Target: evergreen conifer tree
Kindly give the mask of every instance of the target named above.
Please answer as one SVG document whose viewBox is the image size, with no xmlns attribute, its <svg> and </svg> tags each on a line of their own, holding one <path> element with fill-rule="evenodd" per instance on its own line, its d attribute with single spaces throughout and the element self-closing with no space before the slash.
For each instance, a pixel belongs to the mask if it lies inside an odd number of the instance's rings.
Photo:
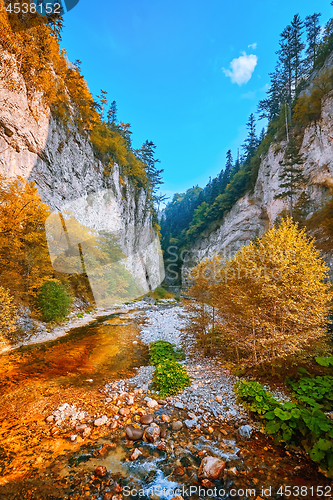
<svg viewBox="0 0 333 500">
<path fill-rule="evenodd" d="M 295 92 L 300 82 L 301 79 L 304 75 L 304 63 L 302 55 L 305 45 L 302 40 L 304 24 L 299 15 L 296 13 L 291 23 L 292 33 L 292 44 L 293 64 L 292 64 L 294 75 L 294 86 Z"/>
<path fill-rule="evenodd" d="M 146 167 L 147 183 L 147 195 L 151 198 L 153 203 L 160 199 L 156 194 L 158 190 L 159 185 L 163 184 L 162 177 L 163 169 L 157 169 L 156 164 L 161 162 L 160 160 L 155 158 L 155 153 L 156 145 L 151 141 L 146 140 L 141 149 L 137 151 L 137 153 L 140 159 Z"/>
<path fill-rule="evenodd" d="M 301 186 L 305 184 L 307 180 L 303 173 L 303 166 L 304 160 L 301 154 L 299 154 L 299 149 L 293 136 L 292 136 L 286 149 L 285 156 L 285 161 L 279 161 L 280 164 L 283 168 L 279 176 L 280 186 L 284 191 L 274 197 L 277 199 L 280 198 L 289 198 L 290 206 L 290 216 L 293 216 L 294 199 L 301 188 Z"/>
<path fill-rule="evenodd" d="M 244 159 L 245 161 L 249 161 L 253 155 L 258 145 L 258 141 L 257 137 L 256 132 L 255 118 L 253 113 L 251 113 L 249 117 L 249 119 L 246 125 L 248 130 L 248 134 L 246 138 L 242 147 L 244 151 Z"/>
<path fill-rule="evenodd" d="M 107 117 L 109 126 L 110 124 L 115 125 L 115 124 L 117 120 L 117 107 L 116 102 L 117 101 L 113 100 L 108 111 Z"/>
<path fill-rule="evenodd" d="M 320 24 L 319 19 L 321 15 L 320 13 L 315 13 L 312 15 L 310 15 L 305 18 L 305 25 L 307 33 L 307 38 L 308 46 L 306 52 L 308 57 L 307 61 L 310 68 L 312 70 L 315 68 L 320 40 L 321 28 Z"/>
<path fill-rule="evenodd" d="M 231 171 L 233 167 L 233 160 L 231 151 L 230 148 L 227 152 L 226 157 L 226 163 L 221 182 L 221 191 L 219 192 L 223 192 L 230 181 Z"/>
</svg>

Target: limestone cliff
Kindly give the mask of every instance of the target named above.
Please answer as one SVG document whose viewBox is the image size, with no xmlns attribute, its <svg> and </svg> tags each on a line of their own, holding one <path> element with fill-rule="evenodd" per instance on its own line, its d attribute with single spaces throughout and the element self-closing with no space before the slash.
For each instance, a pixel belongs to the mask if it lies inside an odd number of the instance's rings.
<svg viewBox="0 0 333 500">
<path fill-rule="evenodd" d="M 80 133 L 73 127 L 66 127 L 54 118 L 48 106 L 44 103 L 41 95 L 36 94 L 33 99 L 28 95 L 24 80 L 18 71 L 14 70 L 10 78 L 16 82 L 13 90 L 7 85 L 0 86 L 0 173 L 8 177 L 21 176 L 29 180 L 34 181 L 43 200 L 56 212 L 70 210 L 79 223 L 97 231 L 102 230 L 116 231 L 126 258 L 124 264 L 138 283 L 141 292 L 145 293 L 159 284 L 164 277 L 158 238 L 152 229 L 152 216 L 147 203 L 145 189 L 138 191 L 130 180 L 125 179 L 125 183 L 120 182 L 118 166 L 116 164 L 109 176 L 104 175 L 105 166 L 97 159 L 87 134 Z"/>
<path fill-rule="evenodd" d="M 272 226 L 277 216 L 284 208 L 288 208 L 288 200 L 275 199 L 275 195 L 282 193 L 279 184 L 279 175 L 282 168 L 279 163 L 284 157 L 284 153 L 287 141 L 271 145 L 267 154 L 262 157 L 259 171 L 253 194 L 247 194 L 236 202 L 232 209 L 224 218 L 220 226 L 213 232 L 206 231 L 195 243 L 190 250 L 183 265 L 182 272 L 184 282 L 189 268 L 199 261 L 217 254 L 222 254 L 229 257 L 250 240 L 261 235 Z M 309 182 L 305 189 L 311 200 L 308 218 L 316 210 L 321 207 L 329 195 L 330 189 L 333 185 L 333 90 L 325 98 L 322 104 L 321 119 L 316 124 L 312 124 L 306 128 L 300 151 L 305 160 L 304 167 L 304 172 L 309 178 Z M 330 266 L 333 277 L 333 259 L 332 255 L 325 255 L 326 259 Z"/>
</svg>

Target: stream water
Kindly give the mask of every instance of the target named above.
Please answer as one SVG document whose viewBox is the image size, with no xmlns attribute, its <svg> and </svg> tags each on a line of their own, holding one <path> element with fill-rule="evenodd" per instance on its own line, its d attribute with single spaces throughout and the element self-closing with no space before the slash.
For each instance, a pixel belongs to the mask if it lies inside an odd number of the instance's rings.
<svg viewBox="0 0 333 500">
<path fill-rule="evenodd" d="M 243 441 L 237 432 L 237 426 L 231 422 L 212 421 L 210 427 L 201 431 L 184 428 L 177 432 L 172 431 L 172 420 L 186 420 L 187 411 L 162 405 L 154 414 L 154 420 L 164 431 L 165 439 L 155 443 L 127 441 L 124 430 L 128 422 L 137 422 L 144 400 L 138 403 L 129 419 L 125 416 L 116 428 L 95 428 L 88 439 L 78 438 L 71 442 L 72 430 L 66 429 L 60 434 L 52 432 L 44 419 L 65 401 L 94 418 L 107 413 L 104 393 L 100 390 L 105 384 L 135 376 L 137 367 L 147 364 L 148 357 L 147 348 L 140 340 L 139 333 L 140 319 L 133 310 L 125 314 L 115 314 L 101 318 L 87 326 L 75 329 L 65 336 L 49 342 L 22 347 L 0 356 L 0 495 L 0 500 L 57 500 L 64 499 L 79 500 L 88 499 L 92 500 L 149 499 L 170 499 L 180 493 L 185 498 L 255 499 L 276 498 L 333 498 L 333 489 L 330 480 L 318 472 L 314 465 L 295 451 L 291 453 L 276 446 L 258 431 L 251 439 Z M 202 485 L 197 476 L 201 461 L 207 454 L 225 460 L 229 471 L 224 473 L 223 480 Z M 136 447 L 142 453 L 137 460 L 131 462 L 130 457 Z M 94 471 L 101 466 L 106 468 L 106 473 L 99 477 Z M 284 486 L 290 486 L 292 495 L 285 494 Z M 320 485 L 325 495 L 317 495 Z M 170 419 L 161 418 L 166 414 Z"/>
</svg>

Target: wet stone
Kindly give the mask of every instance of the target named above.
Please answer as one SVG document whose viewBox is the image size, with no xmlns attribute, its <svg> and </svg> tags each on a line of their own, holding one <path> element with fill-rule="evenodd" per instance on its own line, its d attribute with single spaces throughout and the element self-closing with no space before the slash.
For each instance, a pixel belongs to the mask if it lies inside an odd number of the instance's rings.
<svg viewBox="0 0 333 500">
<path fill-rule="evenodd" d="M 253 430 L 251 426 L 249 425 L 244 425 L 240 427 L 239 426 L 238 431 L 239 435 L 244 439 L 248 439 L 251 437 Z"/>
<path fill-rule="evenodd" d="M 179 402 L 177 402 L 174 404 L 175 408 L 179 409 L 183 409 L 184 407 L 183 403 Z"/>
<path fill-rule="evenodd" d="M 120 408 L 119 413 L 122 416 L 126 416 L 130 414 L 130 410 L 129 409 L 125 407 L 126 408 Z"/>
<path fill-rule="evenodd" d="M 101 426 L 105 425 L 108 421 L 108 417 L 105 415 L 99 418 L 94 421 L 94 426 Z"/>
<path fill-rule="evenodd" d="M 134 461 L 135 460 L 141 455 L 142 455 L 142 452 L 138 449 L 136 448 L 131 455 L 130 460 Z"/>
<path fill-rule="evenodd" d="M 77 432 L 84 431 L 88 426 L 85 424 L 81 424 L 83 425 L 79 425 L 75 427 L 75 429 Z"/>
<path fill-rule="evenodd" d="M 145 432 L 145 436 L 147 440 L 151 442 L 155 442 L 160 436 L 160 429 L 158 425 L 157 424 L 153 424 L 146 428 Z"/>
<path fill-rule="evenodd" d="M 213 482 L 212 482 L 208 479 L 203 479 L 202 481 L 202 485 L 206 488 L 213 488 L 215 486 Z"/>
<path fill-rule="evenodd" d="M 172 430 L 175 431 L 179 431 L 183 426 L 182 422 L 180 421 L 174 421 L 172 424 Z"/>
<path fill-rule="evenodd" d="M 95 473 L 95 476 L 99 477 L 103 477 L 107 474 L 107 470 L 106 467 L 102 466 L 98 466 L 95 470 L 94 475 Z"/>
<path fill-rule="evenodd" d="M 137 440 L 141 439 L 143 435 L 143 431 L 141 428 L 137 428 L 132 426 L 128 426 L 125 430 L 127 438 L 130 440 Z"/>
<path fill-rule="evenodd" d="M 161 427 L 160 428 L 160 437 L 162 438 L 166 438 L 167 434 L 167 431 L 165 427 L 163 426 Z"/>
<path fill-rule="evenodd" d="M 156 400 L 152 399 L 149 401 L 147 401 L 147 407 L 152 409 L 154 408 L 158 408 L 159 406 L 158 402 Z"/>
<path fill-rule="evenodd" d="M 149 414 L 145 415 L 142 415 L 140 419 L 140 422 L 144 425 L 148 425 L 153 422 L 153 417 L 154 419 L 153 415 Z"/>
<path fill-rule="evenodd" d="M 95 457 L 106 457 L 110 451 L 110 450 L 115 448 L 117 444 L 113 443 L 104 443 L 102 447 L 98 450 L 96 450 L 91 454 Z"/>
<path fill-rule="evenodd" d="M 203 479 L 216 480 L 220 478 L 225 468 L 225 462 L 218 458 L 210 456 L 206 456 L 202 461 L 198 473 L 198 478 Z"/>
<path fill-rule="evenodd" d="M 90 427 L 88 427 L 84 429 L 83 433 L 83 437 L 89 437 L 92 431 Z"/>
<path fill-rule="evenodd" d="M 184 425 L 185 424 L 187 428 L 191 428 L 195 426 L 196 426 L 197 422 L 197 420 L 196 419 L 188 420 L 188 419 L 184 421 Z"/>
</svg>

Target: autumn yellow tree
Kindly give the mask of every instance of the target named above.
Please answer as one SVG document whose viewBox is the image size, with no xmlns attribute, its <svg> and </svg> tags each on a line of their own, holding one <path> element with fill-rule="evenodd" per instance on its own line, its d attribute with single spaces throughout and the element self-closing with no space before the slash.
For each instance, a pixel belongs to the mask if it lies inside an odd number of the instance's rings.
<svg viewBox="0 0 333 500">
<path fill-rule="evenodd" d="M 0 175 L 0 285 L 8 288 L 17 300 L 28 302 L 36 295 L 42 283 L 53 274 L 46 241 L 44 223 L 50 212 L 49 207 L 43 203 L 34 185 L 19 177 L 12 181 Z"/>
<path fill-rule="evenodd" d="M 233 259 L 224 262 L 219 255 L 200 264 L 194 272 L 194 286 L 198 288 L 203 287 L 209 297 L 210 303 L 217 308 L 219 324 L 228 342 L 235 346 L 236 356 L 249 364 L 254 364 L 279 357 L 284 357 L 297 352 L 314 341 L 324 338 L 326 317 L 329 312 L 332 295 L 325 265 L 314 245 L 290 218 L 286 218 L 277 228 L 273 228 L 256 241 L 242 247 Z M 202 277 L 208 268 L 213 269 L 214 273 L 208 279 Z"/>
<path fill-rule="evenodd" d="M 2 346 L 3 348 L 6 341 L 7 337 L 8 339 L 15 329 L 16 321 L 16 309 L 13 303 L 13 298 L 10 294 L 8 290 L 0 286 L 0 350 Z"/>
</svg>

